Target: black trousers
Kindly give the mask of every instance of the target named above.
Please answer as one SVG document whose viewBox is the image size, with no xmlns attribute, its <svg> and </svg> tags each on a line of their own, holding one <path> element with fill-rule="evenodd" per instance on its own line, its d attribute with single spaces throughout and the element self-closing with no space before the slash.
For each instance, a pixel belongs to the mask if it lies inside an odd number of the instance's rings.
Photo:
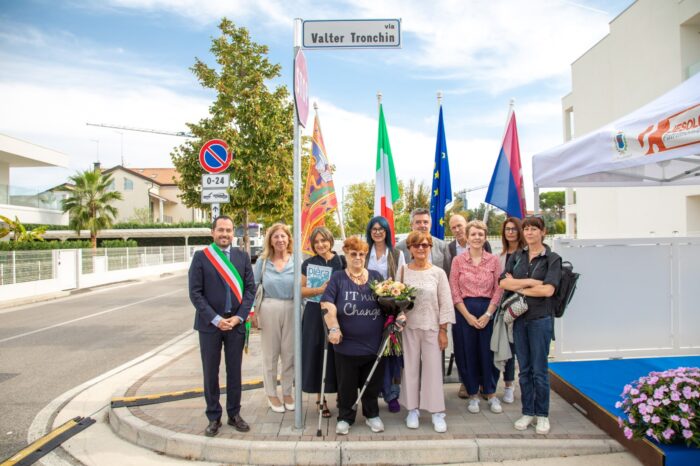
<svg viewBox="0 0 700 466">
<path fill-rule="evenodd" d="M 220 403 L 219 370 L 223 346 L 226 369 L 226 409 L 229 419 L 240 413 L 241 389 L 241 369 L 242 355 L 245 339 L 245 326 L 241 324 L 236 326 L 233 330 L 224 332 L 217 329 L 214 333 L 199 332 L 200 350 L 203 368 L 204 394 L 206 402 L 206 416 L 210 421 L 220 419 L 222 415 L 222 408 Z"/>
<path fill-rule="evenodd" d="M 356 417 L 356 411 L 352 409 L 357 397 L 365 382 L 376 359 L 376 355 L 358 356 L 348 356 L 335 352 L 335 363 L 338 386 L 339 408 L 338 421 L 343 420 L 352 425 Z M 384 363 L 383 358 L 379 363 L 361 399 L 363 416 L 368 419 L 379 416 L 378 398 L 381 388 L 383 379 Z"/>
</svg>

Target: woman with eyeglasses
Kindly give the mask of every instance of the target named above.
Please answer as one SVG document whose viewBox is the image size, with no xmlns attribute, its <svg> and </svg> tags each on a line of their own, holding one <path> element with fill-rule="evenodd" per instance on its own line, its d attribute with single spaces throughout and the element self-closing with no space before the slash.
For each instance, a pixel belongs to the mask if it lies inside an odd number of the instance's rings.
<svg viewBox="0 0 700 466">
<path fill-rule="evenodd" d="M 432 245 L 432 238 L 429 233 L 414 231 L 407 238 L 406 243 L 414 261 L 401 269 L 406 284 L 417 289 L 414 308 L 406 314 L 406 326 L 402 334 L 404 357 L 404 376 L 399 399 L 409 412 L 405 422 L 408 428 L 417 429 L 419 425 L 420 410 L 425 410 L 432 414 L 432 422 L 435 432 L 442 433 L 447 431 L 445 416 L 445 400 L 442 379 L 442 352 L 448 345 L 447 330 L 448 323 L 455 323 L 455 314 L 447 275 L 441 268 L 434 265 L 429 261 Z"/>
<path fill-rule="evenodd" d="M 513 217 L 509 217 L 503 222 L 501 235 L 502 245 L 502 250 L 499 257 L 502 270 L 504 270 L 508 259 L 517 251 L 525 247 L 525 243 L 522 233 L 522 228 L 520 219 Z M 507 360 L 503 375 L 505 386 L 503 398 L 503 403 L 514 403 L 515 356 Z M 515 355 L 514 343 L 510 343 L 511 353 Z"/>
<path fill-rule="evenodd" d="M 380 348 L 384 324 L 384 319 L 376 298 L 369 285 L 374 280 L 382 281 L 381 273 L 371 270 L 367 270 L 364 266 L 369 247 L 367 243 L 358 237 L 351 237 L 345 240 L 343 249 L 347 262 L 347 268 L 343 271 L 337 271 L 331 276 L 321 300 L 321 308 L 326 310 L 325 321 L 328 328 L 329 342 L 334 345 L 335 362 L 339 401 L 339 414 L 335 432 L 339 435 L 347 435 L 351 425 L 355 422 L 356 411 L 352 409 L 359 391 L 367 380 Z M 383 363 L 380 361 L 362 397 L 362 412 L 371 431 L 376 433 L 384 430 L 383 422 L 379 416 L 378 397 L 383 377 Z"/>
<path fill-rule="evenodd" d="M 323 325 L 321 309 L 319 301 L 327 286 L 327 281 L 321 284 L 314 281 L 314 286 L 310 288 L 308 277 L 310 272 L 327 270 L 331 274 L 346 267 L 345 257 L 337 254 L 332 249 L 334 242 L 334 238 L 331 232 L 325 227 L 316 227 L 310 235 L 310 245 L 315 255 L 303 262 L 302 266 L 301 289 L 302 297 L 307 299 L 304 309 L 302 325 L 302 391 L 306 393 L 317 393 L 317 402 L 324 418 L 331 418 L 331 413 L 325 399 L 321 401 L 320 396 L 322 378 L 325 378 L 324 393 L 331 394 L 337 391 L 336 373 L 334 359 L 333 346 L 328 344 L 325 376 L 323 373 L 323 363 L 324 343 L 327 336 Z"/>
<path fill-rule="evenodd" d="M 487 398 L 490 410 L 494 413 L 502 413 L 502 407 L 495 393 L 499 374 L 493 363 L 493 351 L 489 348 L 493 329 L 492 319 L 504 290 L 498 287 L 498 280 L 501 274 L 501 266 L 497 257 L 485 251 L 483 247 L 486 240 L 487 226 L 483 221 L 473 220 L 466 225 L 468 250 L 455 258 L 452 265 L 449 281 L 456 313 L 456 323 L 453 327 L 453 342 L 458 371 L 469 396 L 467 410 L 472 413 L 480 413 L 479 386 L 483 390 L 482 394 Z"/>
<path fill-rule="evenodd" d="M 370 249 L 365 261 L 365 267 L 370 270 L 374 270 L 380 273 L 384 280 L 389 279 L 396 280 L 396 271 L 406 263 L 403 252 L 394 248 L 394 242 L 388 222 L 383 216 L 377 216 L 370 220 L 367 227 L 366 238 Z M 403 364 L 401 356 L 389 356 L 384 359 L 384 375 L 382 387 L 382 397 L 387 404 L 390 412 L 395 413 L 400 411 L 400 405 L 398 399 L 400 392 L 401 371 Z"/>
<path fill-rule="evenodd" d="M 513 330 L 515 351 L 519 366 L 519 380 L 523 416 L 513 423 L 516 430 L 526 430 L 531 424 L 536 423 L 535 431 L 539 434 L 547 434 L 551 429 L 548 417 L 550 389 L 548 371 L 548 355 L 553 333 L 554 294 L 559 284 L 561 273 L 561 257 L 555 253 L 543 242 L 546 234 L 545 224 L 541 217 L 527 217 L 522 221 L 523 235 L 526 246 L 512 254 L 500 279 L 500 286 L 504 289 L 517 292 L 525 296 L 528 310 L 514 321 Z"/>
</svg>

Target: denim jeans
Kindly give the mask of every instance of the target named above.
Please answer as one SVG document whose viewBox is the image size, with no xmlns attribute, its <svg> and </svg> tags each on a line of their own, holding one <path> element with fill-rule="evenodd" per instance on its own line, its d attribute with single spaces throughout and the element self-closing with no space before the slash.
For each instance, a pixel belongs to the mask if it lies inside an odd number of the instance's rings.
<svg viewBox="0 0 700 466">
<path fill-rule="evenodd" d="M 523 415 L 548 417 L 549 411 L 549 404 L 550 390 L 548 370 L 548 356 L 553 330 L 553 316 L 548 316 L 534 320 L 526 320 L 522 317 L 517 319 L 514 324 L 514 343 L 520 371 L 519 376 Z"/>
</svg>

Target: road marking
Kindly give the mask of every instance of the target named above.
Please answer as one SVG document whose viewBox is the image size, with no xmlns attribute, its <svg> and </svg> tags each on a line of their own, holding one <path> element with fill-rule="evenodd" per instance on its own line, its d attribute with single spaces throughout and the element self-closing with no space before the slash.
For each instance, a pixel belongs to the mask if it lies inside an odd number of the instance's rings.
<svg viewBox="0 0 700 466">
<path fill-rule="evenodd" d="M 0 343 L 3 343 L 34 334 L 60 327 L 73 323 L 112 312 L 143 303 L 181 292 L 183 290 L 177 290 L 144 299 L 139 301 L 116 307 L 103 311 L 92 314 L 49 326 L 2 339 L 0 339 Z"/>
</svg>

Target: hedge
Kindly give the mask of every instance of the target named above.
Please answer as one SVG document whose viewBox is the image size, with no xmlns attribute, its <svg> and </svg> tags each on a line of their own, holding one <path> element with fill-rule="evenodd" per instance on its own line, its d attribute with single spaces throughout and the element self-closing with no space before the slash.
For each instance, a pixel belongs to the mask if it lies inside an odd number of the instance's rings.
<svg viewBox="0 0 700 466">
<path fill-rule="evenodd" d="M 92 244 L 90 240 L 71 240 L 69 241 L 44 241 L 22 242 L 18 243 L 13 241 L 0 241 L 0 251 L 40 250 L 61 249 L 83 249 L 92 248 Z M 98 247 L 109 248 L 139 247 L 135 240 L 98 240 Z"/>
<path fill-rule="evenodd" d="M 110 229 L 153 229 L 176 228 L 211 228 L 211 223 L 207 222 L 183 222 L 171 224 L 157 223 L 144 224 L 133 222 L 121 222 L 113 225 Z M 71 227 L 66 225 L 54 225 L 32 224 L 23 224 L 28 231 L 40 226 L 47 226 L 47 230 L 75 230 Z"/>
</svg>

